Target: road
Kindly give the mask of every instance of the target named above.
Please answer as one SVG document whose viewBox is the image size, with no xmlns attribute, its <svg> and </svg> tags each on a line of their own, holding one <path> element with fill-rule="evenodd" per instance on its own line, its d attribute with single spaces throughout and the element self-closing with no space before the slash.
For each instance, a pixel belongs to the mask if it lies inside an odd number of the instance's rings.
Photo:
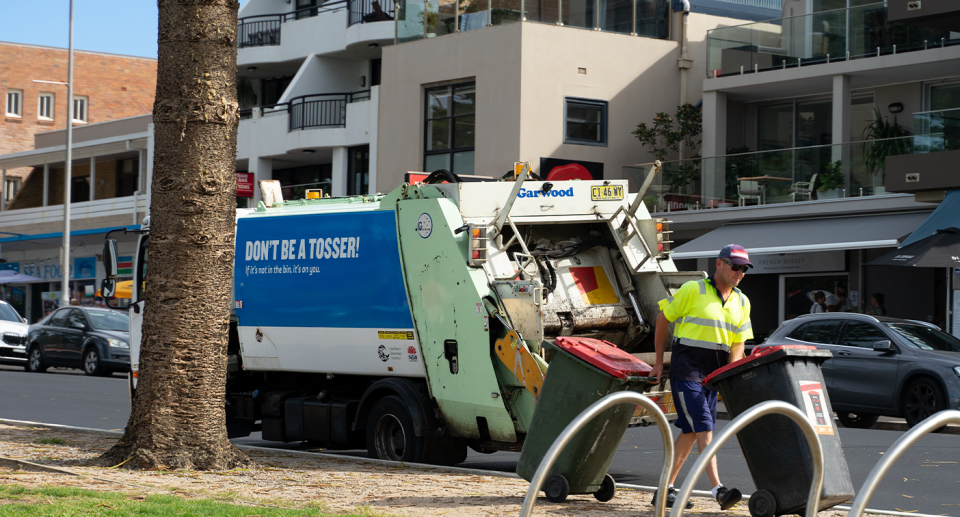
<svg viewBox="0 0 960 517">
<path fill-rule="evenodd" d="M 125 426 L 129 412 L 126 378 L 118 375 L 108 378 L 86 377 L 77 370 L 52 369 L 46 374 L 29 374 L 17 368 L 0 366 L 0 390 L 9 395 L 0 399 L 0 418 L 24 420 L 103 429 L 121 429 Z M 875 509 L 909 511 L 937 515 L 960 516 L 960 435 L 938 435 L 925 436 L 897 462 L 883 481 L 868 506 Z M 650 486 L 656 485 L 663 457 L 659 431 L 653 427 L 628 429 L 610 470 L 617 482 Z M 846 429 L 840 427 L 839 432 L 854 487 L 858 489 L 882 455 L 903 433 L 898 431 Z M 754 492 L 754 486 L 738 443 L 731 441 L 718 454 L 721 478 L 727 486 L 739 487 L 744 493 Z M 471 451 L 466 462 L 460 466 L 489 470 L 514 471 L 519 457 L 518 453 L 499 452 L 487 455 Z M 281 444 L 259 440 L 259 432 L 249 437 L 233 440 L 239 444 L 291 448 L 298 448 L 300 444 Z M 680 476 L 681 483 L 696 457 L 692 455 Z M 352 455 L 365 456 L 365 451 L 323 451 Z M 696 488 L 706 490 L 710 488 L 704 476 Z M 720 421 L 717 427 L 722 429 L 726 422 Z"/>
</svg>

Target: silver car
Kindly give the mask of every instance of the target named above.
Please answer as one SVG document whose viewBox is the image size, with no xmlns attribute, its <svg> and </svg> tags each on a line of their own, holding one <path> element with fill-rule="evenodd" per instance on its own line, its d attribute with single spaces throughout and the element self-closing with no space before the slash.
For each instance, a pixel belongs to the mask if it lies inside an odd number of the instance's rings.
<svg viewBox="0 0 960 517">
<path fill-rule="evenodd" d="M 26 322 L 13 307 L 4 301 L 0 301 L 0 364 L 26 365 L 27 359 L 25 348 L 27 337 L 28 326 Z"/>
<path fill-rule="evenodd" d="M 936 412 L 960 407 L 960 340 L 927 323 L 853 313 L 821 313 L 801 316 L 783 323 L 761 346 L 791 344 L 807 344 L 832 352 L 833 358 L 823 363 L 822 369 L 831 403 L 841 423 L 846 427 L 869 428 L 882 416 L 903 417 L 911 427 Z"/>
</svg>

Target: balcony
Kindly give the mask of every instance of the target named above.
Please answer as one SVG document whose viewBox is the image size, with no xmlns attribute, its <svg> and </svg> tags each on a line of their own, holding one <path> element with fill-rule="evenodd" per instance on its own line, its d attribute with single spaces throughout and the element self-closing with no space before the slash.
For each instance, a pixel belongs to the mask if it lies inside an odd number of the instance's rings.
<svg viewBox="0 0 960 517">
<path fill-rule="evenodd" d="M 396 13 L 396 2 L 393 0 L 348 0 L 348 27 L 356 24 L 377 22 L 384 21 L 393 21 Z"/>
<path fill-rule="evenodd" d="M 897 138 L 766 151 L 665 162 L 643 200 L 652 212 L 704 209 L 815 201 L 885 195 L 886 157 L 914 153 L 914 137 Z M 631 188 L 640 185 L 652 168 L 652 164 L 624 167 L 624 176 L 633 182 Z"/>
<path fill-rule="evenodd" d="M 603 2 L 595 0 L 397 0 L 397 43 L 420 40 L 453 33 L 464 32 L 489 26 L 513 23 L 520 21 L 546 23 L 578 28 L 660 39 L 668 39 L 669 15 L 669 2 L 665 0 L 610 0 Z M 750 5 L 757 0 L 749 0 Z"/>
<path fill-rule="evenodd" d="M 253 110 L 260 110 L 260 116 L 270 116 L 280 113 L 288 112 L 288 132 L 303 129 L 345 127 L 347 118 L 347 105 L 352 103 L 370 100 L 370 90 L 364 90 L 355 92 L 343 93 L 315 94 L 296 97 L 287 102 L 241 110 L 240 115 L 241 120 L 252 118 Z"/>
<path fill-rule="evenodd" d="M 914 148 L 916 153 L 927 153 L 960 150 L 960 108 L 956 109 L 924 112 L 914 114 L 914 127 L 916 131 L 914 138 Z"/>
<path fill-rule="evenodd" d="M 893 22 L 888 19 L 888 9 L 885 2 L 711 30 L 707 34 L 707 77 L 711 78 L 868 58 L 960 44 L 960 33 L 918 27 L 902 22 Z"/>
<path fill-rule="evenodd" d="M 340 0 L 332 2 L 328 2 L 321 7 L 312 7 L 285 13 L 248 16 L 238 19 L 237 36 L 238 48 L 270 46 L 276 46 L 281 44 L 281 29 L 283 24 L 289 22 L 317 16 L 322 13 L 340 11 L 346 6 L 348 0 Z"/>
<path fill-rule="evenodd" d="M 914 123 L 913 152 L 911 156 L 891 156 L 886 162 L 888 187 L 891 192 L 915 193 L 918 200 L 937 201 L 943 197 L 943 191 L 960 188 L 960 178 L 956 173 L 957 164 L 960 159 L 960 109 L 952 109 L 914 113 Z"/>
</svg>

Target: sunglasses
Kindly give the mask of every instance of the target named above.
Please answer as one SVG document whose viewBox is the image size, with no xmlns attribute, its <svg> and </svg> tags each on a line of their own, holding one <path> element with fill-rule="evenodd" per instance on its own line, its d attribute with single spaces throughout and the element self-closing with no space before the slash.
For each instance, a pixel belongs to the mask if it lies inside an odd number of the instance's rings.
<svg viewBox="0 0 960 517">
<path fill-rule="evenodd" d="M 741 272 L 746 273 L 749 267 L 748 265 L 736 265 L 730 262 L 721 259 L 721 263 L 722 262 L 726 264 L 730 267 L 732 271 L 737 272 Z"/>
</svg>

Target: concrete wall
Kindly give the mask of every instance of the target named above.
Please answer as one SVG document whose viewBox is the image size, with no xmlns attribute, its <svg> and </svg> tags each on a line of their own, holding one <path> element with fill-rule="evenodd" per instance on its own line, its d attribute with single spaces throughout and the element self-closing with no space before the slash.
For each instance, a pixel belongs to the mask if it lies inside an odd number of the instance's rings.
<svg viewBox="0 0 960 517">
<path fill-rule="evenodd" d="M 362 89 L 359 85 L 359 79 L 361 75 L 365 75 L 369 66 L 368 61 L 341 59 L 311 55 L 305 61 L 289 86 L 281 97 L 279 102 L 286 102 L 295 97 L 321 93 L 336 93 L 357 91 Z"/>
<path fill-rule="evenodd" d="M 897 123 L 913 131 L 913 113 L 924 111 L 923 106 L 923 86 L 921 82 L 876 88 L 874 92 L 874 105 L 891 124 L 896 118 Z M 889 104 L 898 102 L 903 104 L 903 112 L 896 114 L 891 114 L 888 109 Z"/>
</svg>

